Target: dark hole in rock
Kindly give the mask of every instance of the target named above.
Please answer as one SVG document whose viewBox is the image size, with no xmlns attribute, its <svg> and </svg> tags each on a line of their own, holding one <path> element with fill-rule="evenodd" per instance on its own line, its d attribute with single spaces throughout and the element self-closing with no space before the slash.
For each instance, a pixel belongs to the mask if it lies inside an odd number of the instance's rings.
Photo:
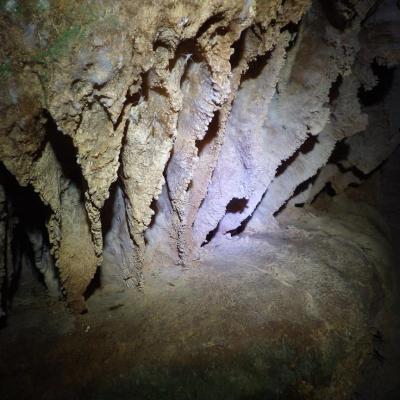
<svg viewBox="0 0 400 400">
<path fill-rule="evenodd" d="M 295 22 L 290 21 L 290 22 L 280 29 L 281 32 L 288 31 L 289 33 L 294 34 L 298 33 L 299 28 L 299 24 L 293 23 Z"/>
<path fill-rule="evenodd" d="M 117 179 L 111 186 L 109 192 L 109 196 L 104 203 L 104 205 L 101 211 L 101 217 L 102 229 L 103 241 L 111 228 L 114 217 L 114 204 L 116 197 L 117 185 L 121 184 Z"/>
<path fill-rule="evenodd" d="M 247 206 L 249 200 L 245 198 L 232 198 L 226 207 L 226 213 L 242 213 Z M 239 234 L 243 232 L 247 224 L 251 218 L 251 215 L 244 220 L 242 222 L 238 227 L 232 230 L 227 232 L 234 236 Z M 213 230 L 209 232 L 205 240 L 202 245 L 203 246 L 211 241 L 217 232 L 219 228 L 219 223 L 218 226 Z"/>
<path fill-rule="evenodd" d="M 313 183 L 316 178 L 316 176 L 313 176 L 298 185 L 295 190 L 292 196 L 293 197 L 297 196 L 298 195 L 304 191 Z"/>
<path fill-rule="evenodd" d="M 246 207 L 249 200 L 245 198 L 233 198 L 228 204 L 226 207 L 226 212 L 229 213 L 239 213 L 243 212 Z"/>
<path fill-rule="evenodd" d="M 155 51 L 159 48 L 163 48 L 168 50 L 169 49 L 169 45 L 162 40 L 160 39 L 158 39 L 154 41 L 153 46 L 153 51 Z"/>
<path fill-rule="evenodd" d="M 245 50 L 245 43 L 246 39 L 247 29 L 242 31 L 238 40 L 232 45 L 233 53 L 232 52 L 229 62 L 230 60 L 231 68 L 232 70 L 236 68 L 239 64 Z"/>
<path fill-rule="evenodd" d="M 138 104 L 141 97 L 142 92 L 146 92 L 146 89 L 143 89 L 143 87 L 146 82 L 142 80 L 142 87 L 140 91 L 131 94 L 129 89 L 127 93 L 124 102 L 122 109 L 122 110 L 117 120 L 114 125 L 114 129 L 116 129 L 120 124 L 124 118 L 126 110 L 130 105 L 134 106 Z"/>
<path fill-rule="evenodd" d="M 300 153 L 305 154 L 309 153 L 310 152 L 314 149 L 315 144 L 318 143 L 318 136 L 314 135 L 308 135 L 307 139 L 306 139 L 300 147 L 287 159 L 282 161 L 278 168 L 277 169 L 275 175 L 275 177 L 277 177 L 284 173 L 287 168 L 294 162 Z"/>
<path fill-rule="evenodd" d="M 18 221 L 12 232 L 8 232 L 12 235 L 11 240 L 12 271 L 8 271 L 9 284 L 4 283 L 4 290 L 5 295 L 1 300 L 6 310 L 8 302 L 11 302 L 20 284 L 21 267 L 27 267 L 31 268 L 33 277 L 45 287 L 43 277 L 35 267 L 33 249 L 28 237 L 27 231 L 36 231 L 44 236 L 44 241 L 49 245 L 46 227 L 46 223 L 50 215 L 50 209 L 42 203 L 38 195 L 30 185 L 26 186 L 20 186 L 13 175 L 6 168 L 0 161 L 0 184 L 4 187 L 9 205 L 9 218 L 15 215 Z M 25 256 L 29 264 L 23 263 L 22 256 Z M 7 256 L 6 249 L 1 252 Z"/>
<path fill-rule="evenodd" d="M 282 28 L 281 27 L 281 32 L 283 32 L 288 31 L 292 36 L 290 41 L 286 49 L 288 52 L 293 48 L 297 41 L 298 37 L 298 33 L 300 25 L 299 23 L 296 24 L 292 22 L 289 22 L 289 23 Z"/>
<path fill-rule="evenodd" d="M 148 226 L 148 228 L 150 228 L 154 225 L 156 217 L 157 217 L 157 213 L 159 212 L 157 204 L 157 199 L 155 198 L 153 198 L 152 203 L 151 201 L 150 207 L 153 212 L 152 217 L 151 215 L 151 220 Z"/>
<path fill-rule="evenodd" d="M 203 58 L 200 50 L 196 40 L 197 39 L 190 39 L 183 40 L 176 49 L 174 57 L 169 61 L 169 68 L 168 66 L 169 71 L 172 71 L 176 64 L 176 63 L 180 57 L 184 57 L 188 59 L 188 61 L 201 62 Z"/>
<path fill-rule="evenodd" d="M 370 171 L 372 172 L 368 174 L 365 174 L 358 168 L 354 166 L 351 167 L 346 169 L 340 164 L 338 164 L 339 170 L 343 173 L 351 171 L 358 179 L 363 180 L 367 179 L 374 171 Z"/>
<path fill-rule="evenodd" d="M 50 143 L 58 161 L 62 169 L 63 175 L 67 178 L 72 180 L 81 189 L 82 193 L 86 190 L 87 186 L 86 182 L 82 175 L 80 167 L 77 162 L 77 150 L 74 145 L 71 137 L 62 133 L 58 128 L 55 122 L 51 116 L 47 111 L 44 111 L 44 115 L 46 119 L 46 122 L 44 126 L 46 130 L 46 138 Z"/>
<path fill-rule="evenodd" d="M 336 164 L 347 159 L 349 151 L 349 146 L 344 139 L 336 143 L 331 155 L 328 160 L 328 163 L 335 164 Z"/>
<path fill-rule="evenodd" d="M 394 68 L 390 68 L 384 65 L 379 65 L 375 59 L 371 66 L 372 70 L 374 74 L 378 79 L 377 85 L 370 90 L 365 90 L 363 86 L 359 87 L 358 96 L 362 105 L 366 107 L 371 106 L 380 102 L 383 100 L 389 91 L 392 85 L 394 73 Z"/>
<path fill-rule="evenodd" d="M 201 247 L 203 247 L 207 244 L 214 238 L 217 233 L 219 228 L 219 223 L 215 228 L 208 233 L 205 240 L 201 245 Z"/>
<path fill-rule="evenodd" d="M 346 0 L 337 2 L 329 0 L 319 0 L 326 17 L 331 24 L 337 29 L 342 31 L 349 27 L 357 14 L 352 3 Z"/>
<path fill-rule="evenodd" d="M 189 184 L 187 186 L 186 190 L 187 192 L 191 190 L 193 186 L 193 180 L 190 180 Z"/>
<path fill-rule="evenodd" d="M 331 197 L 334 197 L 336 194 L 336 192 L 332 186 L 331 182 L 328 182 L 325 186 L 324 190 L 325 190 L 327 194 Z"/>
<path fill-rule="evenodd" d="M 196 37 L 200 37 L 201 36 L 206 32 L 214 25 L 224 20 L 224 13 L 221 12 L 214 15 L 207 19 L 199 29 L 196 35 Z"/>
<path fill-rule="evenodd" d="M 250 62 L 247 71 L 242 75 L 241 79 L 241 83 L 247 80 L 251 79 L 255 79 L 259 76 L 271 57 L 273 50 L 271 50 L 260 56 L 258 56 Z"/>
<path fill-rule="evenodd" d="M 229 33 L 229 27 L 225 26 L 219 26 L 211 36 L 211 38 L 213 38 L 218 35 L 220 36 L 224 36 L 228 31 Z"/>
<path fill-rule="evenodd" d="M 342 75 L 340 74 L 339 74 L 336 80 L 333 82 L 329 92 L 329 103 L 332 104 L 338 97 L 340 93 L 340 86 L 342 85 L 343 81 Z"/>
<path fill-rule="evenodd" d="M 316 174 L 298 185 L 292 195 L 278 210 L 273 213 L 274 217 L 278 216 L 287 206 L 290 200 L 291 199 L 295 197 L 307 189 L 311 183 L 312 184 L 314 182 L 318 175 L 319 174 Z M 299 203 L 294 205 L 297 207 L 303 207 L 305 203 Z"/>
</svg>

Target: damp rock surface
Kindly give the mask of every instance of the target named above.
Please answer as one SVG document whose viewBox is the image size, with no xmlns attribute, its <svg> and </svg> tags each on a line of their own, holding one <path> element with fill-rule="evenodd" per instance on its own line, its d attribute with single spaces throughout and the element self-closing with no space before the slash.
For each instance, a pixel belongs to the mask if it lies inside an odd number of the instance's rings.
<svg viewBox="0 0 400 400">
<path fill-rule="evenodd" d="M 310 399 L 349 399 L 355 392 L 356 384 L 364 381 L 366 368 L 382 368 L 381 374 L 387 374 L 389 366 L 377 358 L 376 325 L 382 326 L 383 317 L 379 313 L 393 282 L 388 273 L 390 262 L 386 233 L 376 226 L 376 214 L 367 207 L 361 212 L 343 211 L 343 199 L 332 204 L 334 219 L 318 211 L 296 210 L 282 219 L 282 227 L 272 232 L 218 240 L 195 267 L 187 271 L 159 260 L 157 268 L 145 275 L 147 284 L 143 293 L 119 290 L 107 283 L 89 299 L 90 314 L 73 318 L 58 302 L 48 306 L 53 318 L 47 318 L 42 303 L 49 300 L 39 296 L 28 305 L 19 300 L 6 328 L 0 332 L 0 348 L 2 356 L 0 371 L 2 376 L 1 397 L 5 399 L 28 398 L 65 399 L 74 398 L 103 399 L 195 399 L 200 398 L 221 399 L 265 398 Z M 380 390 L 378 373 L 372 382 Z"/>
<path fill-rule="evenodd" d="M 400 327 L 393 315 L 398 280 L 391 245 L 397 250 L 399 224 L 396 151 L 400 143 L 400 11 L 396 0 L 142 0 L 51 0 L 0 0 L 0 327 L 0 374 L 7 384 L 0 384 L 0 398 L 269 398 L 317 399 L 396 398 L 394 341 Z M 393 369 L 388 371 L 385 354 L 393 354 Z"/>
<path fill-rule="evenodd" d="M 267 225 L 288 201 L 311 202 L 326 184 L 335 184 L 340 191 L 376 169 L 391 153 L 399 142 L 397 72 L 399 36 L 395 28 L 397 11 L 394 1 L 386 0 L 379 6 L 372 1 L 335 1 L 329 6 L 324 2 L 303 0 L 281 1 L 171 1 L 67 2 L 61 0 L 45 3 L 30 1 L 2 1 L 0 23 L 2 33 L 0 158 L 6 170 L 14 176 L 18 184 L 36 192 L 47 213 L 44 219 L 49 247 L 60 276 L 60 286 L 71 308 L 78 312 L 85 310 L 83 296 L 108 250 L 114 246 L 106 242 L 119 236 L 124 260 L 117 263 L 130 286 L 143 286 L 143 265 L 150 262 L 159 248 L 177 263 L 189 265 L 200 256 L 202 246 L 215 236 L 243 230 L 247 224 L 255 230 Z M 115 207 L 110 204 L 116 191 L 123 194 L 125 215 L 120 224 L 106 224 Z M 331 162 L 331 156 L 338 143 L 347 148 L 348 157 Z M 75 191 L 77 213 L 64 202 Z M 80 243 L 73 244 L 78 232 L 89 232 Z M 385 34 L 391 44 L 391 51 L 380 42 Z M 69 259 L 86 261 L 70 266 Z M 242 202 L 240 207 L 230 207 L 237 201 Z M 67 227 L 71 222 L 76 230 Z"/>
</svg>

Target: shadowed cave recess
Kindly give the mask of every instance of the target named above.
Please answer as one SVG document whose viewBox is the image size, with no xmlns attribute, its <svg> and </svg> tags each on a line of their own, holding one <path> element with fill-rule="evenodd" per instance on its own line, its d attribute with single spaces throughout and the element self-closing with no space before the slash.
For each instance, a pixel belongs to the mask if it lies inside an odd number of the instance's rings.
<svg viewBox="0 0 400 400">
<path fill-rule="evenodd" d="M 227 399 L 400 399 L 400 300 L 399 293 L 400 187 L 400 8 L 397 0 L 145 0 L 0 0 L 0 399 Z"/>
</svg>

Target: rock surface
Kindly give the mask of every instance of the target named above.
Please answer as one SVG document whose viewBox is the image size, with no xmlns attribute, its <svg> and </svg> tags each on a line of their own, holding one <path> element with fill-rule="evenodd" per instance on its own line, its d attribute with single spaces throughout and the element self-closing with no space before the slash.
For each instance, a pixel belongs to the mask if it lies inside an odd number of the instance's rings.
<svg viewBox="0 0 400 400">
<path fill-rule="evenodd" d="M 362 392 L 365 398 L 379 389 L 380 399 L 386 399 L 393 387 L 380 385 L 381 376 L 387 376 L 398 361 L 391 357 L 390 349 L 396 349 L 397 337 L 391 338 L 382 323 L 382 304 L 392 300 L 388 298 L 393 282 L 388 236 L 380 217 L 369 207 L 342 197 L 327 202 L 330 213 L 316 209 L 291 209 L 280 216 L 281 227 L 263 234 L 246 234 L 234 238 L 220 237 L 210 243 L 196 267 L 185 271 L 158 258 L 153 269 L 144 272 L 145 282 L 144 292 L 113 290 L 108 281 L 88 301 L 90 313 L 74 318 L 57 303 L 48 304 L 48 299 L 37 294 L 29 303 L 20 294 L 7 328 L 0 331 L 1 375 L 0 397 L 7 399 L 27 398 L 69 399 L 74 397 L 92 399 L 185 399 L 208 398 L 213 399 L 274 398 L 278 395 L 286 399 L 350 399 L 356 392 L 356 383 L 364 383 L 366 368 L 376 372 L 368 380 L 369 393 Z M 388 362 L 379 362 L 380 344 L 376 338 L 382 329 Z M 49 320 L 44 302 L 53 315 Z M 394 314 L 387 317 L 393 323 Z"/>
<path fill-rule="evenodd" d="M 111 327 L 102 327 L 98 314 L 118 297 L 132 305 L 117 323 L 122 332 L 133 331 L 138 336 L 134 346 L 112 360 L 122 371 L 128 358 L 137 357 L 131 373 L 142 377 L 138 384 L 155 389 L 149 380 L 154 371 L 167 390 L 174 365 L 182 372 L 191 361 L 201 366 L 193 372 L 206 375 L 211 388 L 220 378 L 233 389 L 213 392 L 216 398 L 237 398 L 235 388 L 242 387 L 241 396 L 255 396 L 253 376 L 268 374 L 257 394 L 298 398 L 349 398 L 372 351 L 369 323 L 386 313 L 392 292 L 389 238 L 381 221 L 364 203 L 377 202 L 380 168 L 400 144 L 400 11 L 395 0 L 150 0 L 134 1 L 0 0 L 0 316 L 2 323 L 26 302 L 36 304 L 30 295 L 45 290 L 54 298 L 62 297 L 76 314 L 87 312 L 87 297 L 94 313 L 91 322 L 98 332 L 91 339 L 96 347 L 97 334 L 111 334 Z M 58 310 L 62 334 L 48 321 L 43 324 L 68 348 L 64 333 L 73 330 L 70 317 L 52 300 L 39 296 L 38 302 Z M 210 374 L 202 368 L 220 352 L 224 362 L 238 361 L 238 375 L 229 377 L 223 364 Z M 156 354 L 168 365 L 167 373 L 150 370 L 143 360 Z M 246 357 L 254 364 L 254 375 L 246 376 Z M 284 373 L 273 374 L 277 365 L 288 365 Z M 108 342 L 100 357 L 106 357 L 113 344 Z M 5 344 L 19 345 L 6 333 Z M 129 346 L 121 336 L 116 348 Z M 120 383 L 130 386 L 130 373 Z M 98 390 L 114 392 L 107 384 Z M 199 346 L 207 348 L 204 361 Z M 38 338 L 39 350 L 47 340 Z M 157 349 L 151 356 L 146 351 L 153 346 Z M 99 285 L 101 294 L 90 297 Z M 123 318 L 137 321 L 130 326 Z M 187 376 L 187 391 L 193 381 Z"/>
<path fill-rule="evenodd" d="M 380 77 L 374 74 L 373 61 L 382 68 L 396 68 L 399 53 L 380 45 L 382 35 L 389 35 L 395 49 L 399 39 L 388 0 L 376 8 L 373 1 L 336 1 L 329 6 L 324 2 L 300 0 L 284 1 L 165 1 L 156 5 L 151 2 L 81 2 L 75 6 L 62 0 L 51 2 L 6 0 L 1 3 L 1 31 L 12 31 L 11 40 L 3 40 L 1 72 L 1 112 L 0 159 L 20 185 L 32 187 L 49 211 L 46 223 L 51 250 L 59 272 L 60 282 L 70 304 L 77 311 L 84 311 L 83 295 L 101 262 L 108 240 L 119 238 L 124 244 L 131 284 L 141 286 L 143 267 L 160 246 L 176 261 L 188 266 L 201 255 L 201 247 L 214 236 L 242 230 L 249 221 L 249 229 L 258 229 L 270 224 L 275 213 L 291 199 L 305 182 L 313 180 L 318 188 L 352 167 L 367 175 L 387 158 L 399 142 L 398 131 L 386 129 L 398 125 L 395 112 L 398 73 L 394 72 L 394 83 L 384 101 L 360 106 L 358 94 L 361 89 L 367 94 L 380 84 Z M 119 212 L 128 223 L 122 231 L 116 223 L 107 228 L 116 231 L 104 239 L 104 207 L 113 183 L 118 186 Z M 337 143 L 344 141 L 351 151 L 333 174 L 323 172 Z M 312 201 L 315 192 L 311 183 L 298 202 Z M 82 243 L 76 243 L 76 232 L 82 232 Z M 359 178 L 355 174 L 343 187 Z M 162 209 L 166 213 L 161 216 L 153 215 Z M 70 260 L 80 260 L 72 268 Z"/>
</svg>

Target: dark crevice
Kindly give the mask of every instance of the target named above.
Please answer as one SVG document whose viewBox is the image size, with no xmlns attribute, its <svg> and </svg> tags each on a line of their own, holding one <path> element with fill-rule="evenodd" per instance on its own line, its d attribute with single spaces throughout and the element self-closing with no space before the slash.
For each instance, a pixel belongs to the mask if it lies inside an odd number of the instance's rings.
<svg viewBox="0 0 400 400">
<path fill-rule="evenodd" d="M 317 175 L 316 173 L 315 175 L 309 178 L 298 185 L 292 195 L 291 198 L 293 198 L 297 196 L 301 193 L 303 192 L 311 185 L 315 182 Z"/>
<path fill-rule="evenodd" d="M 295 23 L 291 21 L 288 23 L 280 29 L 281 34 L 282 33 L 284 32 L 288 32 L 293 35 L 298 34 L 299 24 Z"/>
<path fill-rule="evenodd" d="M 165 165 L 163 173 L 166 197 L 166 199 L 168 202 L 171 209 L 173 209 L 172 203 L 173 204 L 171 192 L 171 189 L 169 185 L 168 176 L 168 169 L 174 154 L 174 148 L 173 146 L 170 152 L 169 157 Z"/>
<path fill-rule="evenodd" d="M 161 86 L 153 86 L 151 89 L 152 92 L 156 93 L 161 96 L 168 98 L 169 96 L 168 92 L 166 88 Z"/>
<path fill-rule="evenodd" d="M 226 232 L 229 234 L 233 237 L 234 236 L 241 234 L 245 229 L 252 216 L 252 214 L 250 215 L 244 219 L 238 227 Z"/>
<path fill-rule="evenodd" d="M 259 24 L 254 24 L 256 25 L 252 25 L 250 28 L 252 32 L 257 38 L 261 42 L 263 42 L 263 38 L 262 36 L 264 32 L 265 34 L 265 29 Z"/>
<path fill-rule="evenodd" d="M 358 178 L 358 179 L 363 180 L 367 179 L 376 169 L 369 174 L 366 174 L 364 173 L 359 169 L 355 166 L 348 167 L 344 167 L 342 164 L 338 163 L 337 166 L 339 170 L 342 174 L 349 172 L 354 173 L 352 174 Z"/>
<path fill-rule="evenodd" d="M 95 291 L 101 288 L 101 270 L 102 269 L 98 268 L 97 269 L 84 294 L 84 296 L 85 300 L 86 300 L 93 295 Z M 87 310 L 85 310 L 81 313 L 83 314 L 87 313 Z"/>
<path fill-rule="evenodd" d="M 51 213 L 50 208 L 44 205 L 40 199 L 39 196 L 34 190 L 31 185 L 21 187 L 15 178 L 4 166 L 0 161 L 0 169 L 1 183 L 5 189 L 7 198 L 11 203 L 16 212 L 21 223 L 25 226 L 31 228 L 39 227 L 44 227 L 47 220 Z"/>
<path fill-rule="evenodd" d="M 332 164 L 336 164 L 347 159 L 349 152 L 350 148 L 348 144 L 348 142 L 347 144 L 344 138 L 342 141 L 336 142 L 335 146 L 328 160 L 328 163 Z"/>
<path fill-rule="evenodd" d="M 367 90 L 362 86 L 359 88 L 358 95 L 361 105 L 365 107 L 374 105 L 382 101 L 389 92 L 392 86 L 394 74 L 394 68 L 390 68 L 384 65 L 379 65 L 375 59 L 371 65 L 372 70 L 374 74 L 378 79 L 377 85 L 370 90 Z"/>
<path fill-rule="evenodd" d="M 193 180 L 190 180 L 189 184 L 187 186 L 186 191 L 188 192 L 192 189 L 193 185 Z"/>
<path fill-rule="evenodd" d="M 114 130 L 116 130 L 119 126 L 123 120 L 126 112 L 126 109 L 130 106 L 135 106 L 138 104 L 141 97 L 141 91 L 143 90 L 141 87 L 141 90 L 137 92 L 131 94 L 129 88 L 125 96 L 125 100 L 122 107 L 120 114 L 117 119 L 114 125 Z"/>
<path fill-rule="evenodd" d="M 203 247 L 207 244 L 214 238 L 217 233 L 219 228 L 219 223 L 215 228 L 208 233 L 205 240 L 201 245 L 201 247 Z"/>
<path fill-rule="evenodd" d="M 118 178 L 116 184 L 120 186 L 123 195 L 125 212 L 125 217 L 126 221 L 129 221 L 127 202 L 129 202 L 129 199 L 126 193 L 126 189 L 124 183 L 125 176 L 123 166 L 124 164 L 122 159 L 123 155 L 123 149 L 126 147 L 129 126 L 131 122 L 129 118 L 126 121 L 122 138 L 121 144 L 121 148 L 119 156 L 119 161 Z M 127 222 L 127 224 L 129 235 L 134 247 L 137 248 L 138 246 L 133 236 L 129 223 Z M 118 187 L 116 185 L 115 190 Z"/>
<path fill-rule="evenodd" d="M 167 50 L 171 49 L 170 48 L 170 46 L 161 39 L 158 39 L 154 41 L 153 46 L 153 51 L 155 51 L 159 48 L 163 48 Z"/>
<path fill-rule="evenodd" d="M 212 39 L 216 36 L 222 36 L 227 35 L 225 34 L 229 32 L 229 27 L 227 26 L 218 26 L 215 31 L 210 35 L 210 39 Z"/>
<path fill-rule="evenodd" d="M 180 87 L 181 89 L 183 85 L 189 78 L 189 72 L 190 72 L 193 61 L 190 59 L 188 59 L 184 69 L 184 71 L 181 77 L 180 82 Z"/>
<path fill-rule="evenodd" d="M 343 31 L 351 26 L 352 22 L 356 18 L 357 14 L 352 3 L 346 0 L 337 1 L 327 0 L 319 0 L 320 3 L 327 19 L 332 26 L 341 31 Z"/>
<path fill-rule="evenodd" d="M 215 140 L 218 134 L 220 121 L 220 112 L 218 109 L 214 114 L 212 119 L 209 124 L 208 127 L 207 131 L 203 139 L 198 140 L 194 141 L 198 151 L 198 156 L 200 157 L 207 146 Z"/>
<path fill-rule="evenodd" d="M 153 212 L 149 225 L 148 224 L 147 229 L 152 228 L 150 227 L 154 226 L 155 220 L 157 215 L 159 211 L 157 204 L 157 200 L 159 199 L 154 198 L 153 199 L 150 205 L 150 208 Z"/>
<path fill-rule="evenodd" d="M 43 236 L 43 246 L 50 247 L 46 228 L 46 224 L 51 214 L 50 208 L 43 204 L 38 195 L 33 189 L 31 185 L 25 186 L 20 186 L 14 176 L 0 163 L 0 183 L 4 188 L 6 195 L 8 205 L 9 203 L 7 220 L 16 217 L 18 222 L 11 233 L 7 227 L 7 234 L 11 234 L 11 263 L 13 267 L 13 271 L 7 271 L 7 278 L 2 289 L 3 297 L 1 300 L 3 309 L 7 310 L 20 284 L 20 278 L 23 260 L 24 254 L 32 268 L 33 276 L 45 287 L 42 274 L 37 270 L 34 258 L 33 249 L 28 237 L 28 231 L 34 231 Z M 2 252 L 8 252 L 5 247 Z"/>
<path fill-rule="evenodd" d="M 381 170 L 383 166 L 388 160 L 385 160 L 382 162 L 371 171 L 367 174 L 360 170 L 360 169 L 353 165 L 349 167 L 344 167 L 340 162 L 336 164 L 340 172 L 343 174 L 351 172 L 355 177 L 359 179 L 360 183 L 355 182 L 351 182 L 348 187 L 359 187 L 363 182 L 367 180 L 372 176 L 379 170 Z M 313 201 L 323 192 L 325 192 L 332 197 L 336 195 L 336 193 L 332 186 L 332 185 L 329 181 L 325 186 L 323 190 L 322 190 L 314 197 Z"/>
<path fill-rule="evenodd" d="M 236 214 L 237 213 L 242 213 L 246 208 L 249 200 L 245 198 L 232 198 L 226 207 L 226 213 Z M 220 221 L 217 226 L 207 234 L 205 241 L 201 244 L 201 248 L 202 247 L 209 243 L 213 239 L 217 233 L 219 228 Z M 248 220 L 252 217 L 250 216 L 243 221 L 241 225 L 236 229 L 240 231 L 239 233 L 246 228 Z M 240 230 L 241 226 L 242 226 L 243 230 Z M 228 232 L 234 232 L 234 230 Z"/>
<path fill-rule="evenodd" d="M 121 141 L 121 145 L 119 157 L 119 161 L 118 178 L 121 184 L 121 187 L 124 192 L 123 178 L 124 180 L 123 161 L 122 159 L 123 155 L 123 151 L 125 147 L 127 144 L 127 139 L 130 122 L 130 119 L 128 118 L 125 123 L 125 125 Z"/>
<path fill-rule="evenodd" d="M 242 75 L 241 80 L 241 84 L 245 81 L 251 79 L 256 79 L 262 72 L 264 68 L 270 59 L 274 49 L 272 49 L 264 54 L 256 57 L 255 59 L 249 62 L 248 68 L 246 72 Z"/>
<path fill-rule="evenodd" d="M 148 101 L 149 97 L 150 87 L 150 74 L 151 70 L 149 70 L 141 74 L 142 83 L 141 87 L 141 91 L 139 91 L 139 94 L 140 95 L 143 96 L 144 100 L 147 101 Z M 140 96 L 139 97 L 140 100 Z"/>
<path fill-rule="evenodd" d="M 66 135 L 59 131 L 55 122 L 49 113 L 45 110 L 44 114 L 46 121 L 44 127 L 46 131 L 46 138 L 50 143 L 57 159 L 61 167 L 63 174 L 66 178 L 71 180 L 80 188 L 82 193 L 86 192 L 87 184 L 82 174 L 80 167 L 77 162 L 77 151 L 70 136 Z"/>
<path fill-rule="evenodd" d="M 224 20 L 224 13 L 221 12 L 214 15 L 207 19 L 199 29 L 196 35 L 196 37 L 200 37 L 201 36 L 206 32 L 214 25 Z"/>
<path fill-rule="evenodd" d="M 274 217 L 276 217 L 285 209 L 287 205 L 289 200 L 288 200 L 283 204 L 282 204 L 280 208 L 276 211 L 273 214 Z"/>
<path fill-rule="evenodd" d="M 305 191 L 308 187 L 314 183 L 318 175 L 318 173 L 304 181 L 297 186 L 293 193 L 281 206 L 278 210 L 273 213 L 274 218 L 278 215 L 286 208 L 289 201 L 297 196 L 301 193 Z M 297 207 L 301 207 L 305 204 L 303 203 L 299 203 L 294 205 Z"/>
<path fill-rule="evenodd" d="M 105 96 L 94 95 L 93 97 L 102 108 L 109 120 L 113 125 L 114 129 L 115 128 L 112 117 L 112 115 L 108 107 L 104 104 L 102 100 L 105 99 L 109 98 Z M 92 106 L 93 108 L 93 103 L 91 103 L 92 104 L 89 104 L 88 108 L 91 112 Z"/>
<path fill-rule="evenodd" d="M 116 181 L 112 183 L 109 189 L 109 197 L 105 200 L 102 210 L 101 208 L 101 213 L 100 217 L 101 219 L 102 233 L 103 241 L 105 240 L 107 233 L 111 230 L 112 222 L 115 216 L 114 213 L 114 205 L 116 198 L 117 186 L 121 184 L 118 178 Z"/>
<path fill-rule="evenodd" d="M 329 96 L 329 104 L 333 104 L 335 100 L 339 97 L 340 92 L 340 88 L 343 82 L 343 79 L 341 74 L 338 74 L 337 78 L 332 84 L 329 93 L 328 98 Z"/>
<path fill-rule="evenodd" d="M 176 64 L 179 58 L 184 57 L 188 60 L 195 62 L 201 62 L 203 59 L 203 57 L 200 50 L 196 40 L 197 39 L 187 39 L 180 42 L 176 49 L 174 58 L 170 59 L 169 64 L 169 68 L 168 66 L 169 71 L 172 71 Z"/>
<path fill-rule="evenodd" d="M 291 38 L 286 48 L 286 51 L 289 52 L 295 45 L 298 39 L 298 34 L 300 27 L 300 22 L 296 23 L 290 22 L 280 29 L 281 34 L 282 33 L 286 31 L 290 33 L 291 34 Z"/>
<path fill-rule="evenodd" d="M 238 40 L 234 42 L 232 46 L 233 52 L 230 57 L 231 70 L 235 69 L 239 64 L 243 56 L 245 50 L 245 46 L 247 31 L 247 29 L 246 29 L 242 31 Z"/>
<path fill-rule="evenodd" d="M 275 178 L 279 176 L 284 173 L 289 166 L 295 161 L 300 154 L 306 154 L 310 152 L 314 149 L 314 147 L 318 141 L 318 137 L 314 135 L 308 135 L 307 139 L 302 144 L 290 157 L 285 160 L 283 160 L 277 169 L 275 174 Z"/>
<path fill-rule="evenodd" d="M 336 193 L 333 188 L 331 182 L 327 182 L 321 190 L 311 199 L 310 200 L 310 204 L 314 204 L 317 199 L 322 193 L 326 193 L 331 197 L 333 197 Z"/>
<path fill-rule="evenodd" d="M 327 182 L 325 185 L 324 189 L 322 190 L 325 191 L 330 197 L 334 197 L 336 195 L 336 191 L 333 188 L 331 182 Z"/>
</svg>

